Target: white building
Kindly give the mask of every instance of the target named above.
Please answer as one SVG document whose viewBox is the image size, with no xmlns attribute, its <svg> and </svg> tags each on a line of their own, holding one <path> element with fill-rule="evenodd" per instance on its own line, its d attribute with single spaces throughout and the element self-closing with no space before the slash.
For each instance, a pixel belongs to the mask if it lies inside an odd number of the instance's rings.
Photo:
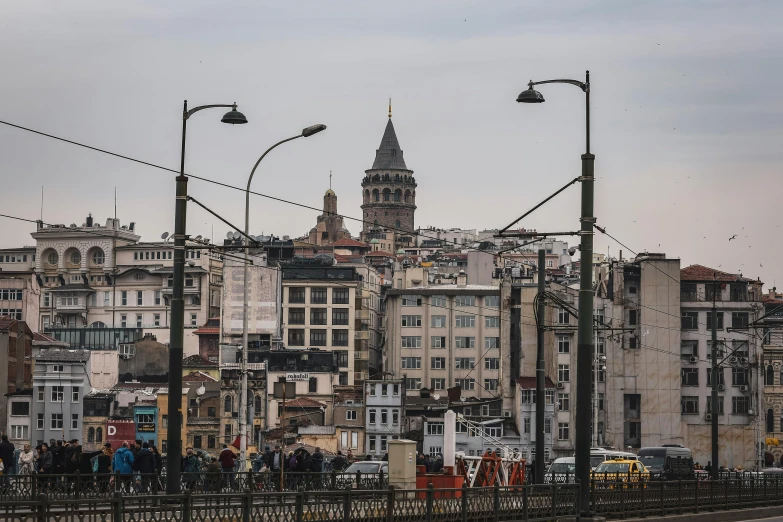
<svg viewBox="0 0 783 522">
<path fill-rule="evenodd" d="M 365 417 L 366 421 L 365 430 L 366 438 L 365 451 L 368 455 L 381 456 L 385 455 L 388 449 L 388 441 L 401 438 L 403 424 L 402 420 L 405 402 L 405 383 L 399 379 L 394 380 L 371 380 L 364 383 L 366 402 Z"/>
</svg>

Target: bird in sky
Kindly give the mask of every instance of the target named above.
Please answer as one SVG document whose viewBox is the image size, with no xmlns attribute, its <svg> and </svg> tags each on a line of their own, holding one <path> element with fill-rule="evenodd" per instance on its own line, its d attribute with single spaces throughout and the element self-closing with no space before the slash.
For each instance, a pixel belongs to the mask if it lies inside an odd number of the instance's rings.
<svg viewBox="0 0 783 522">
<path fill-rule="evenodd" d="M 735 233 L 733 236 L 729 238 L 729 242 L 730 241 L 736 238 L 737 236 Z"/>
</svg>

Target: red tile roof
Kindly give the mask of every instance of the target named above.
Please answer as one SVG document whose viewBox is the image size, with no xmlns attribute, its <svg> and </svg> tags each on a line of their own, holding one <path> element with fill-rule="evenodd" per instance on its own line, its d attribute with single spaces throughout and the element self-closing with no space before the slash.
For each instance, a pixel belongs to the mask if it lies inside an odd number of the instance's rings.
<svg viewBox="0 0 783 522">
<path fill-rule="evenodd" d="M 201 372 L 191 372 L 183 377 L 183 382 L 216 382 L 216 379 L 208 375 Z"/>
<path fill-rule="evenodd" d="M 355 247 L 370 248 L 370 245 L 353 239 L 345 238 L 329 244 L 326 246 L 335 247 Z"/>
<path fill-rule="evenodd" d="M 348 255 L 334 254 L 334 257 L 337 262 L 340 263 L 362 262 L 362 255 Z"/>
<path fill-rule="evenodd" d="M 11 328 L 16 322 L 16 320 L 11 318 L 7 316 L 0 316 L 0 330 L 7 330 Z"/>
<path fill-rule="evenodd" d="M 518 386 L 522 389 L 536 389 L 536 377 L 518 377 L 517 382 Z M 555 385 L 549 377 L 545 377 L 545 388 L 555 388 Z"/>
<path fill-rule="evenodd" d="M 320 402 L 314 400 L 307 397 L 299 397 L 293 400 L 286 401 L 286 408 L 315 408 L 326 407 L 326 405 Z"/>
<path fill-rule="evenodd" d="M 220 327 L 214 327 L 202 326 L 193 332 L 194 334 L 199 335 L 220 335 Z"/>
<path fill-rule="evenodd" d="M 388 252 L 379 250 L 380 251 L 376 251 L 365 253 L 364 256 L 367 257 L 395 257 L 395 255 Z"/>
<path fill-rule="evenodd" d="M 219 365 L 210 361 L 202 356 L 197 354 L 186 357 L 183 361 L 183 367 L 200 367 L 217 368 Z"/>
<path fill-rule="evenodd" d="M 726 282 L 735 282 L 739 281 L 746 282 L 755 282 L 754 280 L 743 277 L 739 274 L 733 274 L 696 264 L 681 269 L 681 281 L 695 281 L 706 282 L 713 281 L 714 277 L 717 281 Z"/>
</svg>

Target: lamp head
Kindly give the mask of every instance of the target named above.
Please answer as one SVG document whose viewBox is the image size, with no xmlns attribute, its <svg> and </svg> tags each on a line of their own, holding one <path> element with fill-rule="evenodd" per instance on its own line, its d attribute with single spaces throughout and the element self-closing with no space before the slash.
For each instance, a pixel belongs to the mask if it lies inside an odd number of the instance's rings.
<svg viewBox="0 0 783 522">
<path fill-rule="evenodd" d="M 245 124 L 248 122 L 245 116 L 241 112 L 237 111 L 237 106 L 238 105 L 234 104 L 232 110 L 226 113 L 221 120 L 223 123 L 236 124 Z"/>
<path fill-rule="evenodd" d="M 533 89 L 533 82 L 531 81 L 527 90 L 523 91 L 519 95 L 516 102 L 523 103 L 543 103 L 545 100 L 541 93 Z"/>
<path fill-rule="evenodd" d="M 308 137 L 318 133 L 326 129 L 326 125 L 320 124 L 316 124 L 303 129 L 301 135 L 304 137 Z"/>
</svg>

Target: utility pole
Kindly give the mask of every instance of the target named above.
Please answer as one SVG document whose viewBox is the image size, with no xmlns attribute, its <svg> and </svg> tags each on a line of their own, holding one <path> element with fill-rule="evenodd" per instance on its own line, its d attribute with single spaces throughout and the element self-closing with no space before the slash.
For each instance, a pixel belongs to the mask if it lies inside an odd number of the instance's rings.
<svg viewBox="0 0 783 522">
<path fill-rule="evenodd" d="M 718 370 L 717 329 L 717 311 L 715 302 L 717 289 L 714 275 L 713 290 L 711 337 L 712 379 L 711 400 L 712 406 L 711 411 L 712 415 L 711 422 L 711 456 L 712 460 L 711 473 L 712 479 L 719 479 L 718 425 L 718 416 L 720 411 L 719 404 L 718 388 L 719 384 Z"/>
<path fill-rule="evenodd" d="M 545 432 L 545 386 L 544 323 L 545 305 L 543 295 L 545 291 L 546 274 L 545 269 L 545 249 L 538 249 L 538 271 L 537 328 L 536 386 L 536 431 L 535 484 L 544 484 L 544 478 Z"/>
</svg>

